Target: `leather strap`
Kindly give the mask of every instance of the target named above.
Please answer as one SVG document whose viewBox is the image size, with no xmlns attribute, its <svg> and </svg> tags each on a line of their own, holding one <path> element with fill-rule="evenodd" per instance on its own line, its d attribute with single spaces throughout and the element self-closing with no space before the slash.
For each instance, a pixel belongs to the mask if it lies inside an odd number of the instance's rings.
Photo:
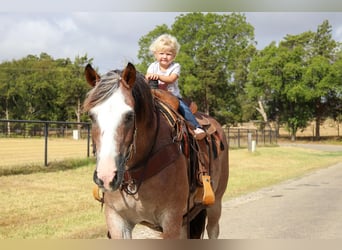
<svg viewBox="0 0 342 250">
<path fill-rule="evenodd" d="M 124 182 L 128 182 L 133 179 L 135 183 L 143 182 L 145 180 L 152 177 L 168 166 L 169 166 L 178 158 L 181 153 L 178 143 L 170 143 L 162 148 L 158 151 L 154 153 L 147 163 L 145 167 L 142 165 L 137 166 L 133 169 L 126 170 L 124 176 Z"/>
</svg>

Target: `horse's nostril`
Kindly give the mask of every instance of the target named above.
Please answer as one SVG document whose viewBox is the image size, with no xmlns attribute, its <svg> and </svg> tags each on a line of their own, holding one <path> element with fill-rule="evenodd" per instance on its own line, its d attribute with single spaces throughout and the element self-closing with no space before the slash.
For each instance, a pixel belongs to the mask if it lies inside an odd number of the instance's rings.
<svg viewBox="0 0 342 250">
<path fill-rule="evenodd" d="M 95 170 L 93 175 L 93 179 L 96 184 L 100 187 L 103 187 L 104 186 L 104 182 L 100 179 L 99 179 L 97 175 L 97 171 Z"/>
<path fill-rule="evenodd" d="M 114 173 L 114 177 L 111 182 L 110 185 L 113 191 L 118 189 L 120 187 L 122 180 L 122 175 L 121 177 L 120 171 L 115 171 Z"/>
</svg>

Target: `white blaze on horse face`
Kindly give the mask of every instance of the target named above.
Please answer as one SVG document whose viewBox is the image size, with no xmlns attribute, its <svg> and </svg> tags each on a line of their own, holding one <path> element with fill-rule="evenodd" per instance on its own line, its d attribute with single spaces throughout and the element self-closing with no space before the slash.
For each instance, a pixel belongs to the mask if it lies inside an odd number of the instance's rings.
<svg viewBox="0 0 342 250">
<path fill-rule="evenodd" d="M 122 124 L 123 114 L 133 109 L 125 103 L 125 97 L 120 87 L 113 95 L 102 103 L 96 106 L 90 110 L 91 114 L 95 116 L 97 121 L 97 125 L 99 129 L 99 152 L 97 152 L 97 172 L 98 178 L 102 180 L 106 189 L 111 189 L 109 184 L 115 176 L 115 172 L 117 171 L 117 167 L 115 163 L 115 158 L 119 152 L 119 148 L 116 147 L 121 143 L 114 140 L 118 138 L 117 133 L 118 128 Z"/>
</svg>

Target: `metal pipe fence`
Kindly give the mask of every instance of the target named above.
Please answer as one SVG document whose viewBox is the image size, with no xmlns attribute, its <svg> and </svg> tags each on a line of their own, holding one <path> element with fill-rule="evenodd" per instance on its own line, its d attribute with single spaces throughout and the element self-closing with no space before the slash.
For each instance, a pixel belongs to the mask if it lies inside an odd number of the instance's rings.
<svg viewBox="0 0 342 250">
<path fill-rule="evenodd" d="M 28 139 L 35 139 L 40 138 L 44 140 L 44 148 L 43 152 L 44 165 L 47 166 L 49 157 L 49 143 L 54 139 L 64 139 L 81 140 L 86 142 L 86 149 L 83 154 L 85 158 L 90 156 L 90 132 L 91 124 L 84 122 L 52 121 L 43 121 L 35 120 L 37 121 L 23 120 L 0 120 L 0 139 L 17 139 L 23 138 Z M 17 155 L 19 161 L 20 152 L 27 150 L 20 147 L 23 142 L 22 140 L 16 140 L 17 144 L 9 143 L 9 140 L 4 140 L 0 146 L 0 156 L 4 155 L 9 149 L 9 144 L 13 148 L 9 155 Z M 67 141 L 59 140 L 59 144 L 61 154 L 65 154 L 66 150 L 61 150 L 66 147 Z M 69 145 L 75 145 L 70 143 L 69 143 Z M 58 158 L 64 158 L 63 157 L 56 157 Z"/>
<path fill-rule="evenodd" d="M 52 161 L 64 160 L 67 158 L 80 157 L 84 158 L 90 156 L 91 138 L 91 123 L 83 122 L 53 121 L 7 120 L 0 120 L 0 167 L 9 164 L 28 164 L 32 161 L 44 162 L 45 167 Z M 270 130 L 262 130 L 224 127 L 230 148 L 234 148 L 249 147 L 251 140 L 255 141 L 256 145 L 271 145 L 277 143 L 276 131 Z"/>
<path fill-rule="evenodd" d="M 259 130 L 255 129 L 235 128 L 225 127 L 224 129 L 227 137 L 228 143 L 230 147 L 235 147 L 239 148 L 244 147 L 248 147 L 249 145 L 249 140 L 252 140 L 256 142 L 256 145 L 270 145 L 277 144 L 277 134 L 275 130 Z"/>
</svg>

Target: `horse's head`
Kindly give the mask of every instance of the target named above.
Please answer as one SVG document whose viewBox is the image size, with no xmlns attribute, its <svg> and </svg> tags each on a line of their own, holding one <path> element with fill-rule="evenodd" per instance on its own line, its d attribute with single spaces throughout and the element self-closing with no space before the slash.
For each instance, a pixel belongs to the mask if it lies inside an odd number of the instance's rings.
<svg viewBox="0 0 342 250">
<path fill-rule="evenodd" d="M 134 138 L 136 131 L 136 124 L 141 120 L 143 115 L 141 111 L 146 108 L 139 104 L 143 98 L 139 93 L 141 88 L 148 88 L 143 75 L 137 72 L 134 66 L 129 63 L 126 68 L 122 71 L 117 70 L 111 71 L 100 77 L 90 65 L 86 65 L 85 74 L 87 81 L 93 88 L 90 90 L 84 103 L 84 110 L 88 112 L 92 121 L 92 136 L 93 142 L 96 146 L 97 165 L 94 175 L 94 180 L 96 184 L 106 191 L 113 191 L 120 187 L 125 169 L 126 162 L 130 154 L 130 149 L 134 142 Z"/>
</svg>

